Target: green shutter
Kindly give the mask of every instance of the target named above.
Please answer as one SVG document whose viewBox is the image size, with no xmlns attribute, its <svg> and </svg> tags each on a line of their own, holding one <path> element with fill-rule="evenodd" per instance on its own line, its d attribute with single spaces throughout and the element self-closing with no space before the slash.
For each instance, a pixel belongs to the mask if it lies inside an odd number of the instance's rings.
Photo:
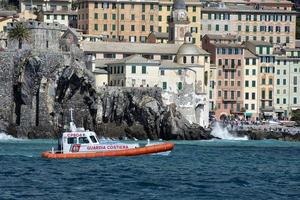
<svg viewBox="0 0 300 200">
<path fill-rule="evenodd" d="M 136 66 L 134 65 L 132 65 L 132 74 L 135 74 L 136 72 Z"/>
<path fill-rule="evenodd" d="M 142 66 L 142 74 L 146 74 L 146 66 Z"/>
<path fill-rule="evenodd" d="M 182 90 L 183 89 L 183 85 L 182 82 L 178 82 L 178 90 Z"/>
<path fill-rule="evenodd" d="M 163 90 L 166 90 L 167 88 L 167 82 L 163 82 Z"/>
</svg>

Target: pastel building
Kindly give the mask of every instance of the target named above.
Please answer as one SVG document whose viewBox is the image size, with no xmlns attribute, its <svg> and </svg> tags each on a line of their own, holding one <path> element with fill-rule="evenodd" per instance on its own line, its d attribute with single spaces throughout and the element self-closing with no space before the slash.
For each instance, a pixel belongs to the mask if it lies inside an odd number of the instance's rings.
<svg viewBox="0 0 300 200">
<path fill-rule="evenodd" d="M 37 11 L 39 11 L 37 18 L 41 21 L 48 23 L 59 23 L 64 25 L 68 27 L 72 27 L 76 28 L 77 24 L 77 12 L 73 10 L 72 9 L 72 0 L 38 0 L 34 1 L 30 0 L 20 0 L 19 3 L 20 13 L 21 11 L 22 15 L 32 13 L 36 10 Z"/>
<path fill-rule="evenodd" d="M 258 118 L 260 110 L 259 109 L 259 101 L 258 96 L 259 92 L 258 90 L 259 86 L 258 85 L 259 81 L 258 76 L 259 78 L 259 60 L 257 56 L 252 53 L 247 49 L 245 49 L 244 52 L 244 61 L 243 59 L 244 65 L 243 63 L 244 69 L 244 95 L 243 93 L 244 101 L 244 111 L 245 111 L 244 115 L 246 119 L 250 119 L 254 120 Z"/>
<path fill-rule="evenodd" d="M 233 36 L 211 35 L 205 35 L 203 39 L 202 44 L 203 48 L 210 53 L 211 57 L 211 63 L 216 66 L 217 75 L 215 88 L 216 92 L 215 101 L 215 115 L 217 119 L 222 119 L 227 117 L 231 115 L 239 116 L 243 117 L 243 92 L 244 86 L 243 82 L 244 72 L 243 66 L 244 54 L 244 50 L 242 45 L 236 42 L 238 40 Z"/>
<path fill-rule="evenodd" d="M 274 83 L 275 61 L 275 57 L 273 54 L 273 48 L 271 43 L 260 41 L 245 41 L 245 47 L 253 54 L 257 56 L 258 60 L 258 70 L 259 68 L 258 77 L 258 84 L 257 82 L 258 90 L 258 95 L 259 102 L 259 106 L 261 117 L 266 119 L 274 117 Z"/>
<path fill-rule="evenodd" d="M 238 40 L 241 42 L 250 40 L 259 41 L 266 41 L 279 46 L 294 47 L 296 38 L 296 12 L 291 10 L 291 6 L 285 6 L 277 2 L 277 8 L 275 2 L 273 8 L 271 5 L 267 6 L 260 2 L 248 5 L 244 4 L 226 4 L 222 3 L 208 4 L 201 11 L 201 37 L 207 34 L 225 34 L 238 35 Z"/>
<path fill-rule="evenodd" d="M 148 35 L 153 32 L 165 33 L 169 33 L 168 24 L 171 17 L 171 12 L 173 8 L 173 4 L 179 7 L 184 7 L 187 12 L 187 16 L 190 20 L 189 32 L 192 32 L 192 41 L 195 43 L 200 44 L 200 19 L 201 5 L 199 1 L 195 0 L 176 0 L 172 1 L 166 0 L 150 0 L 144 1 L 134 0 L 130 1 L 106 0 L 79 0 L 78 17 L 78 28 L 83 30 L 86 34 L 99 35 L 104 35 L 108 38 L 120 41 L 133 42 L 146 42 Z"/>
<path fill-rule="evenodd" d="M 275 111 L 279 119 L 287 119 L 291 117 L 291 113 L 293 110 L 300 109 L 300 53 L 300 49 L 287 49 L 282 52 L 277 52 L 275 59 L 275 72 L 274 77 L 275 83 L 275 88 L 274 101 Z"/>
</svg>

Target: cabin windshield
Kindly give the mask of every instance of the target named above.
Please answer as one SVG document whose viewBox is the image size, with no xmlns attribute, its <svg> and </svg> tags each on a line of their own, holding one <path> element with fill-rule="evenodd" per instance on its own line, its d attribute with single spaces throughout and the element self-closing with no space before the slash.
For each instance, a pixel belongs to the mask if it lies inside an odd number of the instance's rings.
<svg viewBox="0 0 300 200">
<path fill-rule="evenodd" d="M 79 137 L 79 144 L 85 144 L 89 143 L 89 141 L 87 137 Z"/>
<path fill-rule="evenodd" d="M 90 135 L 90 138 L 93 143 L 97 143 L 97 142 L 96 138 L 92 135 L 91 137 Z"/>
<path fill-rule="evenodd" d="M 77 138 L 75 137 L 69 137 L 67 140 L 68 144 L 77 144 Z"/>
</svg>

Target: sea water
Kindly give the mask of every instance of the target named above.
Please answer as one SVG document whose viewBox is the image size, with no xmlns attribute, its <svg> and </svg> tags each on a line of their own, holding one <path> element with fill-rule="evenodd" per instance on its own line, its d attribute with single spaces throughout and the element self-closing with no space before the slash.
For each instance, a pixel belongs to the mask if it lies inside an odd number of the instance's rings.
<svg viewBox="0 0 300 200">
<path fill-rule="evenodd" d="M 57 144 L 55 140 L 18 140 L 11 138 L 1 138 L 0 143 L 0 199 L 139 199 L 271 199 L 300 199 L 300 143 L 269 140 L 257 141 L 238 141 L 222 140 L 200 141 L 175 141 L 175 148 L 169 156 L 106 157 L 91 159 L 57 160 L 44 159 L 40 157 L 41 152 L 51 148 Z"/>
</svg>

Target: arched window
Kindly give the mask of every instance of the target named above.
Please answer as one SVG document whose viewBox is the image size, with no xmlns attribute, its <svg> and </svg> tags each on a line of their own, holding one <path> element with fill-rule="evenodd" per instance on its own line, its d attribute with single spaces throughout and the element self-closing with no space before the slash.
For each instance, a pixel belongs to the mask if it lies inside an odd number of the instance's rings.
<svg viewBox="0 0 300 200">
<path fill-rule="evenodd" d="M 191 63 L 194 63 L 194 56 L 192 56 L 191 59 Z"/>
<path fill-rule="evenodd" d="M 183 63 L 186 63 L 187 61 L 186 56 L 184 56 L 183 59 Z"/>
</svg>

